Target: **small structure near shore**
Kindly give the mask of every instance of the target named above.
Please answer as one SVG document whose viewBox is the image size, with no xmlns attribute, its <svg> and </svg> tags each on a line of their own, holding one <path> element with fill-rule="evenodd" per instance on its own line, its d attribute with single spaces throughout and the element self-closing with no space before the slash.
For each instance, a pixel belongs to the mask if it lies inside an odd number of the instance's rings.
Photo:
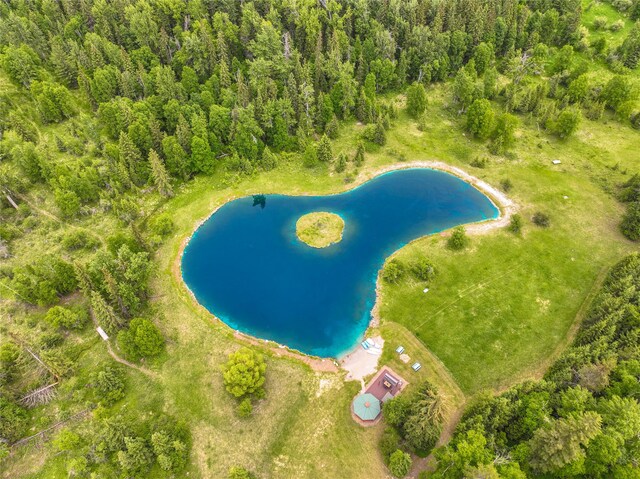
<svg viewBox="0 0 640 479">
<path fill-rule="evenodd" d="M 365 393 L 356 397 L 353 402 L 353 413 L 364 421 L 373 421 L 381 414 L 381 402 L 376 397 L 369 393 Z"/>
<path fill-rule="evenodd" d="M 378 372 L 365 388 L 364 392 L 358 395 L 352 403 L 352 416 L 355 421 L 364 426 L 371 426 L 377 424 L 382 417 L 381 410 L 383 404 L 398 395 L 407 385 L 406 381 L 402 378 L 390 368 L 385 366 Z"/>
</svg>

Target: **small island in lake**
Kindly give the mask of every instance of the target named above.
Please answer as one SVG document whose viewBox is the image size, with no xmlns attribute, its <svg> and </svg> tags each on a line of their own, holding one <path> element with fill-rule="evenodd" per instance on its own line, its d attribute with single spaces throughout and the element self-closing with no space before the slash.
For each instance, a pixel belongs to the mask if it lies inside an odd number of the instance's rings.
<svg viewBox="0 0 640 479">
<path fill-rule="evenodd" d="M 300 217 L 296 223 L 296 234 L 299 240 L 314 248 L 323 248 L 341 241 L 345 224 L 343 219 L 339 216 L 335 214 L 327 212 L 313 212 Z"/>
</svg>

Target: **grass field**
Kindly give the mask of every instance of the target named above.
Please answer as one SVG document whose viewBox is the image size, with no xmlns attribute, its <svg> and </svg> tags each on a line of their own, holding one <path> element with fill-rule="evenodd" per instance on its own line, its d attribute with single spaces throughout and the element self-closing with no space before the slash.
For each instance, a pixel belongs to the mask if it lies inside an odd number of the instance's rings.
<svg viewBox="0 0 640 479">
<path fill-rule="evenodd" d="M 341 241 L 344 228 L 344 220 L 337 215 L 326 212 L 313 212 L 305 215 L 299 218 L 296 223 L 296 234 L 299 240 L 315 248 L 322 248 L 334 243 Z"/>
</svg>

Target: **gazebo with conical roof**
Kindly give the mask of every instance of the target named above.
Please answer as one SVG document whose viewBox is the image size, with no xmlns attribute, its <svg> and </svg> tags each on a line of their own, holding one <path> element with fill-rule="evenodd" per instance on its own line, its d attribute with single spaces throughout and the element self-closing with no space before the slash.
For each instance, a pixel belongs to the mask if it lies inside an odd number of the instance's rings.
<svg viewBox="0 0 640 479">
<path fill-rule="evenodd" d="M 373 421 L 379 416 L 381 409 L 380 401 L 373 395 L 369 393 L 365 393 L 356 397 L 353 402 L 353 410 L 356 416 L 364 421 Z"/>
</svg>

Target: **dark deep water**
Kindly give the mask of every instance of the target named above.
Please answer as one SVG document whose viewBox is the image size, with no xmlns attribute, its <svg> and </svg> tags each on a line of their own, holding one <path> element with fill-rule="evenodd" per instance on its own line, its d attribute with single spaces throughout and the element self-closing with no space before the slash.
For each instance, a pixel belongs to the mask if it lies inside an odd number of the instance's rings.
<svg viewBox="0 0 640 479">
<path fill-rule="evenodd" d="M 396 171 L 379 176 L 348 192 L 325 196 L 295 196 L 273 195 L 240 198 L 224 205 L 197 230 L 185 249 L 182 260 L 183 279 L 201 304 L 231 327 L 260 338 L 269 339 L 306 353 L 324 357 L 337 357 L 354 346 L 366 330 L 375 298 L 375 283 L 378 271 L 388 256 L 411 240 L 459 225 L 497 217 L 499 211 L 486 196 L 464 181 L 446 172 L 422 168 Z M 327 211 L 340 215 L 346 222 L 342 241 L 323 249 L 312 248 L 298 240 L 295 233 L 295 223 L 299 217 L 312 211 Z"/>
</svg>

